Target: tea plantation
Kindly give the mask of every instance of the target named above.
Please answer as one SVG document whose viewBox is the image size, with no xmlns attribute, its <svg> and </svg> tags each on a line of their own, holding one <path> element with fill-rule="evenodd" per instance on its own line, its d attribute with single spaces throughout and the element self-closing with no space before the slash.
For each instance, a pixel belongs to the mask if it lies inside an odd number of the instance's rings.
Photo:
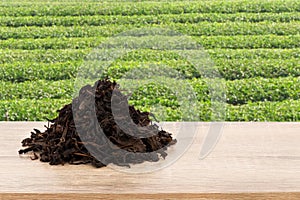
<svg viewBox="0 0 300 200">
<path fill-rule="evenodd" d="M 115 1 L 99 2 L 92 0 L 60 1 L 56 0 L 42 1 L 17 0 L 13 1 L 3 0 L 0 6 L 0 120 L 21 121 L 33 120 L 42 121 L 53 118 L 57 115 L 56 111 L 66 104 L 71 102 L 77 72 L 87 55 L 109 37 L 136 28 L 147 28 L 151 27 L 168 28 L 188 36 L 201 45 L 214 64 L 219 74 L 224 79 L 226 88 L 226 104 L 224 121 L 300 121 L 300 0 L 249 0 L 153 1 L 138 0 L 134 1 Z M 184 75 L 184 81 L 192 87 L 197 99 L 197 114 L 202 121 L 210 121 L 212 109 L 208 79 L 202 76 L 187 60 L 169 51 L 158 51 L 154 49 L 140 49 L 115 60 L 105 71 L 103 75 L 117 81 L 127 72 L 141 65 L 146 66 L 164 64 Z M 167 114 L 165 120 L 172 121 L 180 120 L 180 107 L 172 93 L 154 82 L 140 87 L 129 101 L 141 109 L 151 111 L 152 104 L 160 104 Z"/>
</svg>

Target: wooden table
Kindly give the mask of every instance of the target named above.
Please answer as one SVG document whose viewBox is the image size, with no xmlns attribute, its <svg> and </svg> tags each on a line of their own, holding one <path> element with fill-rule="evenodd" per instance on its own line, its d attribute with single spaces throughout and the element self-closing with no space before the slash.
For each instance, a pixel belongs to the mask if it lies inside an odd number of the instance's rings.
<svg viewBox="0 0 300 200">
<path fill-rule="evenodd" d="M 37 161 L 32 161 L 27 157 L 19 157 L 17 151 L 21 148 L 20 141 L 29 135 L 33 128 L 42 129 L 46 122 L 0 122 L 0 199 L 111 199 L 115 198 L 124 199 L 152 199 L 156 198 L 183 199 L 300 199 L 300 123 L 224 123 L 223 133 L 213 151 L 204 159 L 199 159 L 199 154 L 211 124 L 207 123 L 193 123 L 197 128 L 197 132 L 190 147 L 176 162 L 169 166 L 153 172 L 143 173 L 137 173 L 123 172 L 111 167 L 97 169 L 87 165 L 78 165 L 53 166 Z M 165 123 L 163 128 L 169 131 L 176 132 L 180 126 L 189 126 L 189 124 L 171 123 Z M 176 151 L 176 145 L 167 150 L 170 155 Z M 139 166 L 146 166 L 150 163 L 144 163 Z"/>
</svg>

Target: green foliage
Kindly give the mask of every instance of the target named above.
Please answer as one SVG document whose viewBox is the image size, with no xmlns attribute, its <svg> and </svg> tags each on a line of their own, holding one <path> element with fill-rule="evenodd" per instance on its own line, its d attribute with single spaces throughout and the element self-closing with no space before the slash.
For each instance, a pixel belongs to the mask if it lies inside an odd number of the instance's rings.
<svg viewBox="0 0 300 200">
<path fill-rule="evenodd" d="M 249 103 L 241 106 L 237 106 L 227 105 L 227 115 L 226 120 L 229 121 L 300 121 L 300 100 L 287 100 L 280 102 L 263 102 Z"/>
<path fill-rule="evenodd" d="M 238 35 L 236 36 L 215 36 L 207 37 L 209 36 L 194 37 L 195 40 L 206 49 L 214 49 L 218 48 L 233 49 L 255 49 L 264 48 L 266 49 L 271 48 L 275 49 L 280 48 L 280 49 L 299 48 L 300 46 L 300 35 L 279 36 L 275 35 L 256 35 L 252 36 L 246 35 Z"/>
<path fill-rule="evenodd" d="M 81 49 L 97 47 L 104 39 L 105 38 L 94 37 L 92 38 L 55 38 L 33 39 L 32 38 L 26 39 L 11 39 L 5 40 L 0 42 L 0 48 L 5 49 L 17 49 L 32 50 L 37 49 L 42 50 L 42 49 L 46 50 L 51 49 Z"/>
<path fill-rule="evenodd" d="M 92 49 L 86 48 L 88 49 L 77 49 L 47 50 L 0 50 L 0 64 L 18 62 L 36 62 L 51 63 L 62 62 L 79 61 L 83 61 L 85 57 L 91 53 Z M 232 59 L 295 59 L 300 58 L 300 48 L 295 48 L 291 49 L 210 49 L 206 51 L 210 56 L 213 61 L 218 59 L 222 59 L 225 61 Z M 134 60 L 137 61 L 159 61 L 167 59 L 171 59 L 178 60 L 183 59 L 177 53 L 173 52 L 164 51 L 148 50 L 139 50 L 137 51 L 133 51 L 119 59 L 126 61 Z"/>
<path fill-rule="evenodd" d="M 143 2 L 114 2 L 107 3 L 89 2 L 64 2 L 63 4 L 57 3 L 53 4 L 45 2 L 43 4 L 39 3 L 35 4 L 24 4 L 16 2 L 8 3 L 7 6 L 0 7 L 1 16 L 76 16 L 91 15 L 89 16 L 98 15 L 122 15 L 126 16 L 139 15 L 148 15 L 171 14 L 200 13 L 236 13 L 240 12 L 257 13 L 274 12 L 272 13 L 293 12 L 300 12 L 300 3 L 296 0 L 286 0 L 284 1 L 280 0 L 262 1 L 258 0 L 250 1 L 241 0 L 235 1 L 192 1 L 187 3 L 178 1 L 172 2 L 173 1 Z"/>
<path fill-rule="evenodd" d="M 142 25 L 159 24 L 182 23 L 218 22 L 261 22 L 265 21 L 276 22 L 289 22 L 300 21 L 300 16 L 299 12 L 271 13 L 250 13 L 243 12 L 239 13 L 226 14 L 222 13 L 187 13 L 183 15 L 173 14 L 149 15 L 134 15 L 130 16 L 110 15 L 97 15 L 91 16 L 87 15 L 75 16 L 22 16 L 18 17 L 10 16 L 4 16 L 0 18 L 0 26 L 16 27 L 27 26 L 41 26 L 39 27 L 48 26 L 100 26 L 112 24 L 124 25 L 129 24 Z"/>
<path fill-rule="evenodd" d="M 288 101 L 276 102 L 261 102 L 251 103 L 239 106 L 226 105 L 226 116 L 225 120 L 230 121 L 300 121 L 300 104 L 299 100 L 286 100 Z M 14 121 L 46 121 L 47 118 L 50 119 L 57 117 L 57 110 L 61 109 L 66 104 L 71 103 L 71 99 L 46 99 L 38 100 L 20 99 L 18 100 L 0 100 L 0 117 L 5 121 L 5 112 L 9 113 L 9 120 Z M 198 115 L 201 121 L 210 121 L 211 111 L 211 107 L 209 103 L 205 103 L 199 102 L 197 107 L 198 111 Z M 166 107 L 164 108 L 168 121 L 175 121 L 180 119 L 181 114 L 179 109 L 174 109 Z M 149 111 L 149 108 L 142 106 L 135 106 L 145 111 Z M 158 115 L 156 118 L 160 118 Z"/>
<path fill-rule="evenodd" d="M 176 52 L 151 49 L 138 49 L 112 61 L 103 58 L 92 49 L 115 34 L 135 28 L 159 27 L 172 29 L 188 36 L 203 47 L 215 65 L 214 70 L 224 79 L 226 88 L 225 113 L 225 120 L 232 121 L 300 121 L 299 107 L 300 85 L 300 0 L 270 0 L 266 1 L 256 0 L 251 1 L 247 0 L 177 1 L 151 1 L 139 0 L 116 2 L 112 1 L 100 2 L 93 0 L 71 1 L 66 0 L 38 1 L 19 0 L 15 1 L 3 0 L 0 11 L 0 118 L 8 112 L 10 120 L 45 120 L 56 116 L 56 110 L 71 102 L 74 89 L 74 82 L 78 71 L 85 67 L 84 72 L 99 78 L 107 76 L 114 80 L 118 80 L 133 70 L 148 68 L 161 67 L 158 71 L 163 74 L 165 69 L 178 75 L 193 88 L 198 101 L 195 105 L 197 118 L 206 121 L 212 120 L 215 102 L 211 102 L 211 80 L 207 74 L 205 75 L 202 68 L 198 69 L 191 63 Z M 130 102 L 140 109 L 151 112 L 160 109 L 157 118 L 172 121 L 188 120 L 189 118 L 182 118 L 183 114 L 182 106 L 177 98 L 178 92 L 154 82 L 140 87 L 131 95 Z M 128 46 L 133 45 L 144 47 L 151 44 L 141 34 L 136 37 L 124 37 Z M 167 41 L 169 46 L 178 47 L 178 36 Z M 96 61 L 94 66 L 87 64 L 86 56 Z M 118 47 L 116 42 L 109 40 L 109 48 Z M 191 52 L 189 44 L 185 45 Z M 164 41 L 162 35 L 159 41 Z"/>
<path fill-rule="evenodd" d="M 0 82 L 2 86 L 0 89 L 0 100 L 10 100 L 15 99 L 13 100 L 22 99 L 42 99 L 46 98 L 49 99 L 67 99 L 72 97 L 73 93 L 74 85 L 74 81 L 72 80 L 49 81 L 42 80 L 38 80 L 36 81 L 28 81 L 20 83 L 2 82 Z"/>
<path fill-rule="evenodd" d="M 151 83 L 138 87 L 136 91 L 134 91 L 134 92 L 130 98 L 131 102 L 135 105 L 139 105 L 146 106 L 158 104 L 161 106 L 175 108 L 179 106 L 176 96 L 177 95 L 173 93 L 176 92 L 171 90 L 171 89 L 164 86 L 153 83 Z"/>
<path fill-rule="evenodd" d="M 215 59 L 214 62 L 222 77 L 227 80 L 241 79 L 259 77 L 269 78 L 288 77 L 286 76 L 295 77 L 300 76 L 300 70 L 299 59 L 232 59 L 228 60 L 220 59 Z M 83 63 L 82 61 L 77 61 L 57 63 L 29 62 L 16 62 L 0 65 L 0 80 L 2 81 L 21 82 L 29 80 L 37 80 L 41 79 L 46 80 L 54 80 L 52 81 L 76 78 L 77 70 Z M 124 61 L 121 59 L 114 62 L 103 71 L 103 76 L 108 76 L 114 79 L 118 79 L 131 70 L 138 66 L 163 65 L 170 67 L 176 70 L 187 79 L 196 78 L 201 76 L 201 70 L 199 71 L 190 63 L 185 60 L 172 60 L 150 61 Z"/>
<path fill-rule="evenodd" d="M 245 79 L 233 81 L 229 81 L 226 83 L 227 97 L 227 102 L 234 105 L 239 104 L 245 104 L 251 102 L 255 102 L 262 101 L 260 102 L 269 101 L 281 101 L 289 99 L 298 100 L 300 97 L 300 78 L 292 78 L 288 77 L 286 78 L 279 78 L 273 79 L 257 78 Z"/>
<path fill-rule="evenodd" d="M 300 70 L 299 59 L 292 58 L 294 59 L 230 59 L 226 60 L 222 59 L 215 60 L 215 63 L 218 67 L 221 76 L 227 80 L 243 79 L 259 77 L 270 78 L 286 77 L 288 76 L 292 77 L 296 77 L 300 76 Z"/>
<path fill-rule="evenodd" d="M 271 35 L 258 35 L 252 36 L 239 35 L 235 36 L 198 36 L 191 38 L 196 42 L 204 48 L 207 49 L 225 48 L 228 49 L 247 49 L 270 48 L 300 48 L 300 35 L 281 36 Z M 98 47 L 100 43 L 107 39 L 103 37 L 92 37 L 80 38 L 74 37 L 76 38 L 57 38 L 35 39 L 11 39 L 0 41 L 0 48 L 5 49 L 16 49 L 33 50 L 37 49 L 41 50 L 56 49 L 81 49 L 94 48 Z M 124 37 L 124 40 L 131 41 L 136 45 L 140 43 L 136 41 L 141 40 L 141 39 L 137 37 Z M 176 46 L 178 38 L 174 37 L 173 40 L 167 39 L 175 44 Z"/>
<path fill-rule="evenodd" d="M 40 62 L 47 63 L 47 64 L 60 62 L 77 61 L 83 61 L 84 57 L 92 50 L 90 49 L 79 50 L 75 49 L 66 49 L 62 50 L 0 50 L 0 64 L 3 64 L 17 62 Z"/>
<path fill-rule="evenodd" d="M 287 78 L 276 78 L 270 79 L 260 78 L 256 77 L 256 78 L 236 80 L 232 81 L 226 81 L 226 103 L 234 105 L 245 104 L 252 102 L 278 101 L 282 101 L 290 99 L 298 100 L 300 97 L 300 78 L 285 77 Z M 190 83 L 194 89 L 199 101 L 210 101 L 211 95 L 210 83 L 211 83 L 210 79 L 193 79 Z"/>
<path fill-rule="evenodd" d="M 0 81 L 21 82 L 27 81 L 46 80 L 50 80 L 54 81 L 68 79 L 76 78 L 78 66 L 80 66 L 81 62 L 74 62 L 69 62 L 49 64 L 36 62 L 16 62 L 0 65 Z"/>
<path fill-rule="evenodd" d="M 57 110 L 61 109 L 65 104 L 71 103 L 71 100 L 67 99 L 54 99 L 56 100 L 50 99 L 32 100 L 28 99 L 17 99 L 13 100 L 0 100 L 0 116 L 1 121 L 6 119 L 5 118 L 6 111 L 10 117 L 8 119 L 11 121 L 45 121 L 48 119 L 52 119 L 56 117 L 57 117 Z"/>
<path fill-rule="evenodd" d="M 300 31 L 299 22 L 280 23 L 282 22 L 275 23 L 266 21 L 267 22 L 250 23 L 252 22 L 230 22 L 224 23 L 212 22 L 205 22 L 193 24 L 187 24 L 173 23 L 158 25 L 153 25 L 153 27 L 159 27 L 170 28 L 181 33 L 190 35 L 191 36 L 201 36 L 203 35 L 208 36 L 225 35 L 229 36 L 236 35 L 267 35 L 271 34 L 278 35 L 287 35 L 298 34 Z M 111 25 L 97 26 L 72 26 L 68 27 L 62 26 L 38 27 L 33 26 L 11 27 L 1 27 L 1 32 L 0 39 L 4 40 L 12 38 L 16 39 L 33 38 L 47 38 L 92 37 L 105 37 L 112 36 L 121 32 L 138 27 L 148 27 L 150 26 L 141 24 L 137 25 L 132 24 L 124 25 Z"/>
</svg>

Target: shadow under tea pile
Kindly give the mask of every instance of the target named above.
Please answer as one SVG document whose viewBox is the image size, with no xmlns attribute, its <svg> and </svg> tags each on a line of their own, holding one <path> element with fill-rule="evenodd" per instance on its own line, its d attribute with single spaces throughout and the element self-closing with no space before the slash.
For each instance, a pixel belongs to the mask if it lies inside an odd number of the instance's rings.
<svg viewBox="0 0 300 200">
<path fill-rule="evenodd" d="M 122 166 L 129 166 L 129 164 L 140 163 L 147 161 L 158 161 L 160 157 L 166 158 L 167 154 L 166 151 L 168 146 L 176 143 L 176 140 L 172 138 L 171 134 L 163 130 L 160 130 L 158 126 L 151 123 L 149 116 L 150 113 L 137 110 L 132 106 L 128 105 L 127 96 L 123 95 L 118 88 L 118 84 L 107 79 L 97 81 L 94 86 L 88 85 L 84 86 L 79 92 L 79 96 L 73 99 L 72 104 L 65 105 L 59 112 L 59 116 L 53 120 L 49 120 L 51 123 L 43 133 L 35 128 L 30 137 L 23 140 L 22 145 L 25 149 L 19 150 L 19 154 L 24 154 L 32 151 L 34 156 L 32 159 L 39 159 L 43 162 L 49 162 L 51 166 L 65 163 L 74 164 L 85 164 L 90 163 L 96 167 L 102 167 L 111 163 Z"/>
</svg>

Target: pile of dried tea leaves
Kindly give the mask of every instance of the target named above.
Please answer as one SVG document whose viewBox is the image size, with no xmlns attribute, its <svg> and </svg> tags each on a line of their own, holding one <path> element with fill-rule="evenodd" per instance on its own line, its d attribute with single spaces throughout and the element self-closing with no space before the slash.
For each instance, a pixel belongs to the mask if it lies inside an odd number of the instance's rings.
<svg viewBox="0 0 300 200">
<path fill-rule="evenodd" d="M 153 162 L 158 161 L 160 157 L 165 158 L 167 155 L 166 151 L 168 146 L 175 144 L 176 140 L 172 138 L 171 134 L 163 130 L 160 130 L 158 126 L 152 123 L 149 117 L 150 113 L 137 110 L 132 106 L 128 105 L 127 96 L 122 94 L 117 83 L 105 79 L 96 81 L 94 86 L 88 85 L 84 86 L 79 92 L 79 96 L 73 99 L 71 104 L 66 105 L 60 110 L 57 118 L 50 120 L 51 124 L 47 126 L 44 132 L 35 129 L 31 133 L 30 138 L 26 138 L 22 142 L 23 149 L 19 150 L 19 154 L 25 154 L 29 152 L 33 152 L 33 159 L 39 159 L 43 162 L 48 162 L 52 165 L 65 164 L 85 164 L 90 163 L 96 167 L 102 167 L 111 163 L 121 166 L 126 166 L 147 161 Z"/>
</svg>

